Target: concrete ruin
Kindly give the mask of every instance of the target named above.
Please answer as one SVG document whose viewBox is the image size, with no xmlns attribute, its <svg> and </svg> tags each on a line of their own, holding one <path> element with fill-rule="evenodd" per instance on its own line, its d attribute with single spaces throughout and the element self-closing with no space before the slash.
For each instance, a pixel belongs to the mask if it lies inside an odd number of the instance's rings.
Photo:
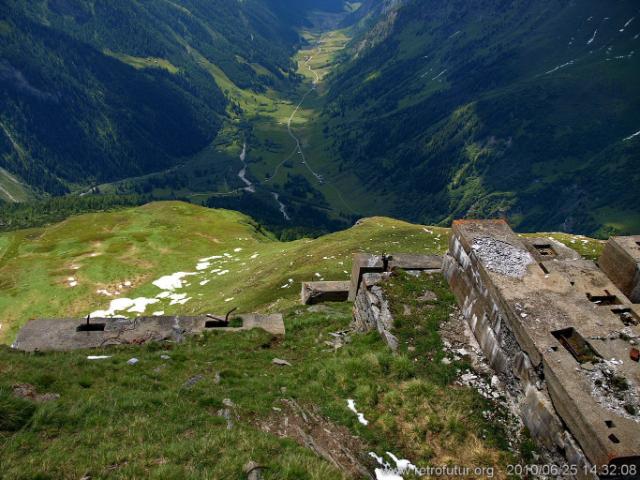
<svg viewBox="0 0 640 480">
<path fill-rule="evenodd" d="M 637 346 L 640 341 L 639 308 L 626 294 L 635 292 L 629 281 L 631 268 L 610 279 L 593 262 L 585 260 L 572 250 L 549 238 L 524 239 L 516 235 L 504 221 L 454 221 L 449 253 L 444 258 L 443 271 L 463 311 L 465 318 L 492 367 L 519 401 L 520 415 L 534 438 L 553 455 L 560 456 L 563 463 L 577 466 L 577 478 L 593 478 L 592 465 L 599 473 L 609 465 L 632 465 L 640 472 L 640 369 Z M 614 265 L 604 270 L 622 272 L 618 265 L 631 263 L 628 257 L 639 259 L 629 254 L 630 241 L 617 238 L 611 241 L 600 265 Z"/>
<path fill-rule="evenodd" d="M 240 324 L 236 327 L 225 326 L 224 317 L 204 316 L 185 317 L 175 316 L 140 317 L 133 319 L 111 318 L 73 319 L 42 319 L 30 321 L 21 329 L 13 346 L 14 348 L 25 351 L 66 351 L 80 349 L 100 348 L 112 345 L 133 344 L 142 344 L 161 341 L 182 341 L 186 336 L 198 335 L 208 331 L 219 331 L 236 332 L 260 328 L 274 335 L 285 335 L 285 328 L 282 314 L 263 315 L 259 314 L 242 314 L 234 317 L 228 325 Z"/>
<path fill-rule="evenodd" d="M 440 272 L 442 267 L 442 256 L 433 255 L 400 254 L 386 255 L 376 255 L 361 253 L 353 254 L 353 260 L 348 301 L 355 301 L 359 291 L 362 281 L 364 275 L 368 273 L 378 273 L 390 272 L 394 269 L 399 269 L 414 273 L 421 272 Z"/>
<path fill-rule="evenodd" d="M 640 303 L 640 236 L 631 236 L 627 237 L 612 237 L 608 242 L 598 262 L 599 266 L 602 270 L 625 295 L 634 303 Z"/>
<path fill-rule="evenodd" d="M 398 347 L 398 340 L 391 331 L 393 327 L 393 318 L 381 284 L 396 269 L 403 270 L 411 274 L 434 273 L 441 273 L 443 260 L 441 256 L 405 254 L 381 255 L 355 254 L 353 264 L 350 295 L 354 300 L 353 319 L 353 327 L 355 331 L 363 333 L 376 330 L 391 349 L 395 351 Z"/>
<path fill-rule="evenodd" d="M 343 302 L 348 300 L 351 282 L 349 281 L 315 281 L 313 282 L 303 282 L 301 292 L 301 303 L 304 305 L 311 305 L 328 302 Z"/>
</svg>

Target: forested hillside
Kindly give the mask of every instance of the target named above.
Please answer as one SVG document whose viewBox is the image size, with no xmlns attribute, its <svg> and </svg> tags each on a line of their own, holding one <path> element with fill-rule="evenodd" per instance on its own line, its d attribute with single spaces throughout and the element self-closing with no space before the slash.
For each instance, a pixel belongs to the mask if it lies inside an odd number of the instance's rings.
<svg viewBox="0 0 640 480">
<path fill-rule="evenodd" d="M 115 0 L 106 1 L 68 0 L 43 1 L 3 0 L 0 14 L 0 165 L 35 189 L 55 194 L 65 193 L 73 183 L 87 184 L 112 180 L 157 170 L 173 165 L 180 158 L 204 148 L 215 136 L 228 107 L 224 92 L 201 63 L 209 61 L 240 88 L 261 91 L 276 83 L 289 81 L 288 75 L 293 68 L 290 57 L 299 38 L 294 28 L 304 11 L 304 6 L 287 11 L 279 0 L 248 0 L 243 2 L 187 0 L 171 2 Z"/>
<path fill-rule="evenodd" d="M 637 230 L 640 225 L 640 146 L 640 107 L 640 39 L 640 7 L 633 1 L 606 2 L 541 0 L 508 2 L 493 0 L 461 1 L 428 0 L 395 2 L 366 1 L 352 21 L 369 25 L 351 43 L 351 59 L 332 80 L 325 132 L 343 162 L 342 169 L 356 172 L 377 196 L 383 195 L 390 215 L 430 223 L 465 216 L 508 215 L 521 229 L 563 229 L 594 232 L 600 229 Z"/>
</svg>

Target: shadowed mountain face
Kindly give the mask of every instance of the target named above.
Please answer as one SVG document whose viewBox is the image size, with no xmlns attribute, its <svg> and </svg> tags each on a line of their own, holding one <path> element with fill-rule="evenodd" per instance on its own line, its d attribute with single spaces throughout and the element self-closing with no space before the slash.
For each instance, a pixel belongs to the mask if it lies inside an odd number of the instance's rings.
<svg viewBox="0 0 640 480">
<path fill-rule="evenodd" d="M 165 168 L 206 146 L 216 135 L 227 107 L 225 96 L 202 64 L 209 62 L 219 67 L 229 79 L 242 88 L 259 91 L 279 82 L 285 82 L 292 67 L 290 57 L 299 38 L 293 27 L 301 20 L 305 9 L 285 10 L 279 1 L 178 0 L 169 2 L 114 0 L 110 1 L 62 0 L 47 1 L 2 0 L 0 14 L 0 166 L 17 174 L 34 188 L 57 194 L 65 192 L 70 184 L 117 179 Z"/>
<path fill-rule="evenodd" d="M 562 228 L 593 232 L 605 224 L 615 228 L 636 230 L 640 225 L 640 136 L 631 137 L 640 130 L 640 7 L 633 1 L 606 3 L 587 0 L 568 2 L 548 0 L 505 2 L 496 0 L 454 1 L 431 0 L 390 2 L 366 1 L 355 20 L 366 26 L 353 43 L 353 57 L 333 79 L 327 115 L 328 133 L 346 168 L 358 172 L 362 180 L 374 190 L 390 192 L 390 214 L 429 223 L 462 216 L 508 215 L 522 229 Z"/>
<path fill-rule="evenodd" d="M 19 202 L 31 194 L 81 192 L 98 185 L 157 172 L 165 175 L 167 187 L 148 190 L 159 198 L 175 198 L 174 185 L 206 204 L 208 194 L 233 190 L 236 174 L 233 157 L 207 158 L 217 145 L 242 145 L 243 136 L 271 114 L 271 137 L 251 143 L 247 173 L 255 179 L 264 175 L 263 157 L 271 161 L 284 124 L 274 111 L 298 103 L 310 80 L 302 77 L 310 66 L 300 67 L 301 51 L 317 62 L 316 70 L 327 69 L 320 88 L 300 108 L 306 119 L 296 126 L 304 150 L 311 148 L 311 165 L 349 177 L 349 186 L 340 191 L 299 188 L 295 198 L 311 197 L 310 206 L 326 208 L 328 217 L 385 214 L 428 224 L 466 216 L 506 216 L 521 230 L 561 229 L 586 233 L 640 230 L 640 83 L 640 7 L 631 0 L 614 2 L 541 0 L 523 1 L 366 0 L 357 3 L 338 0 L 174 0 L 170 1 L 0 0 L 0 198 Z M 273 191 L 262 196 L 214 197 L 213 205 L 240 208 L 260 217 L 283 217 L 272 198 Z M 197 155 L 215 165 L 206 176 L 209 190 L 180 180 L 179 169 Z M 338 24 L 344 27 L 339 54 L 322 51 L 319 38 L 330 38 Z M 308 212 L 306 204 L 294 220 L 281 220 L 294 229 Z M 357 191 L 356 210 L 344 203 Z M 281 142 L 283 151 L 289 149 L 288 135 Z M 316 50 L 309 48 L 310 37 L 317 40 Z M 291 211 L 294 200 L 283 196 Z"/>
</svg>

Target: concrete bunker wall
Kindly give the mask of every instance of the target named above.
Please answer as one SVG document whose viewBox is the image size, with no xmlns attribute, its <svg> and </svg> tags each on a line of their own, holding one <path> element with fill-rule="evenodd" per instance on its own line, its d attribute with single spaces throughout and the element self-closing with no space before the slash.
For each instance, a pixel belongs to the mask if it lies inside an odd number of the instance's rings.
<svg viewBox="0 0 640 480">
<path fill-rule="evenodd" d="M 503 221 L 460 221 L 454 223 L 449 252 L 444 261 L 443 270 L 470 326 L 490 363 L 520 400 L 521 417 L 536 439 L 550 451 L 564 456 L 565 460 L 581 467 L 579 473 L 590 464 L 601 466 L 618 462 L 640 465 L 640 416 L 628 414 L 613 397 L 619 394 L 634 408 L 638 396 L 632 393 L 604 392 L 610 385 L 601 386 L 613 378 L 623 378 L 629 390 L 637 392 L 640 381 L 640 366 L 629 357 L 640 334 L 636 325 L 624 323 L 614 310 L 621 309 L 636 313 L 637 309 L 593 263 L 581 259 L 575 252 L 550 239 L 520 240 Z M 614 297 L 617 305 L 609 305 L 605 300 Z"/>
</svg>

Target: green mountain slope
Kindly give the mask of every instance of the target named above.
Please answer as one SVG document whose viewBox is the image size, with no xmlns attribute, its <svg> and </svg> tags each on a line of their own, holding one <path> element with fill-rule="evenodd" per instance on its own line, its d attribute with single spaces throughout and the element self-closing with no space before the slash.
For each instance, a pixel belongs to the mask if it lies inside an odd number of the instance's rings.
<svg viewBox="0 0 640 480">
<path fill-rule="evenodd" d="M 357 251 L 374 252 L 443 253 L 448 246 L 448 229 L 424 227 L 386 218 L 376 217 L 364 220 L 352 228 L 315 239 L 303 239 L 291 242 L 279 242 L 250 218 L 237 212 L 209 209 L 181 202 L 159 202 L 115 212 L 80 215 L 51 226 L 0 234 L 0 275 L 3 280 L 0 290 L 0 340 L 10 343 L 21 326 L 31 318 L 66 316 L 84 316 L 93 311 L 108 310 L 112 300 L 119 298 L 156 298 L 162 291 L 153 281 L 179 272 L 194 273 L 183 278 L 184 286 L 175 291 L 190 299 L 181 305 L 162 298 L 148 306 L 148 312 L 163 311 L 167 314 L 199 314 L 225 311 L 232 306 L 240 306 L 244 312 L 256 309 L 275 310 L 292 306 L 299 300 L 300 281 L 323 278 L 334 280 L 348 279 L 351 271 L 351 255 Z M 583 253 L 593 256 L 599 252 L 600 243 L 588 241 L 579 243 Z M 575 238 L 559 235 L 558 239 L 575 247 Z"/>
<path fill-rule="evenodd" d="M 253 0 L 241 2 L 184 0 L 173 2 L 120 1 L 94 2 L 78 0 L 37 1 L 3 0 L 0 18 L 0 165 L 37 190 L 60 195 L 76 183 L 87 185 L 161 170 L 202 149 L 214 138 L 226 114 L 227 100 L 219 82 L 202 63 L 209 62 L 240 87 L 248 90 L 261 91 L 280 82 L 287 82 L 292 67 L 290 56 L 299 37 L 290 26 L 301 20 L 299 12 L 287 13 L 268 0 Z"/>
<path fill-rule="evenodd" d="M 505 408 L 455 381 L 470 366 L 467 358 L 446 361 L 438 326 L 455 315 L 454 299 L 442 276 L 395 275 L 387 287 L 401 349 L 392 354 L 377 332 L 356 335 L 340 349 L 326 348 L 332 332 L 348 329 L 352 316 L 352 304 L 299 306 L 299 281 L 319 278 L 346 279 L 351 268 L 351 254 L 356 251 L 442 253 L 448 246 L 448 229 L 414 225 L 387 218 L 368 218 L 350 229 L 313 240 L 278 242 L 245 215 L 225 210 L 213 210 L 177 202 L 162 202 L 115 212 L 77 216 L 48 227 L 0 234 L 0 340 L 8 344 L 28 318 L 82 316 L 91 311 L 108 309 L 114 299 L 158 300 L 148 305 L 145 313 L 188 314 L 223 313 L 238 305 L 241 311 L 283 312 L 288 333 L 281 339 L 257 330 L 240 333 L 213 332 L 178 343 L 120 346 L 90 351 L 24 354 L 0 344 L 0 476 L 13 479 L 57 478 L 246 478 L 241 468 L 252 459 L 266 467 L 264 479 L 317 479 L 362 478 L 356 473 L 343 471 L 293 440 L 278 434 L 284 424 L 299 425 L 298 404 L 314 422 L 322 416 L 322 425 L 308 431 L 318 439 L 328 435 L 371 472 L 378 466 L 369 453 L 391 452 L 420 466 L 441 465 L 455 459 L 465 466 L 495 467 L 497 478 L 506 478 L 506 465 L 533 459 L 526 432 L 511 432 Z M 554 236 L 593 258 L 602 249 L 602 242 L 565 235 Z M 172 305 L 155 281 L 166 276 L 182 281 Z M 60 395 L 53 401 L 16 397 L 16 389 Z M 351 398 L 370 423 L 363 426 L 346 401 Z M 435 292 L 437 300 L 424 302 L 415 297 L 426 290 Z M 274 366 L 273 358 L 287 359 L 291 367 Z M 102 360 L 88 360 L 87 355 L 106 355 Z M 134 366 L 126 364 L 134 356 L 140 362 Z M 126 310 L 113 313 L 135 316 Z"/>
<path fill-rule="evenodd" d="M 326 109 L 326 137 L 332 140 L 345 170 L 356 172 L 372 193 L 371 204 L 376 211 L 424 222 L 445 222 L 459 216 L 507 215 L 523 229 L 559 229 L 594 232 L 601 229 L 637 230 L 640 224 L 639 136 L 631 136 L 640 129 L 640 58 L 636 53 L 640 44 L 640 12 L 635 1 L 608 3 L 585 0 L 570 3 L 551 0 L 507 2 L 498 1 L 450 2 L 431 0 L 405 2 L 380 14 L 378 22 L 352 41 L 352 58 L 332 80 L 330 105 Z M 386 2 L 370 2 L 371 9 Z"/>
</svg>

